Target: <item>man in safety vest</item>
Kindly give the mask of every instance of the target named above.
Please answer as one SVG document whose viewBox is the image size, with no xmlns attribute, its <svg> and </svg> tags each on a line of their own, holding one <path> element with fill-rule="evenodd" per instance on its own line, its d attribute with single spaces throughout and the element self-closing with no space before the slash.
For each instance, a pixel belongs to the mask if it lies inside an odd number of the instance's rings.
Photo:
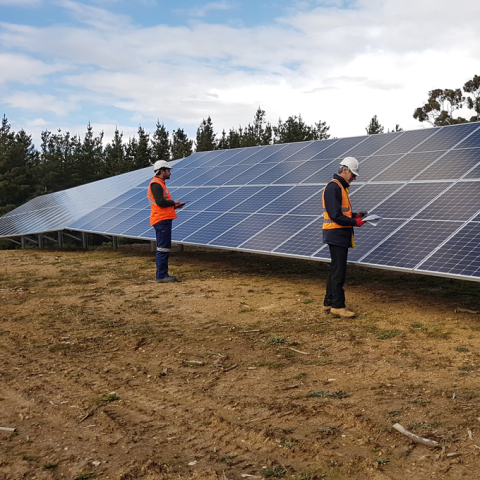
<svg viewBox="0 0 480 480">
<path fill-rule="evenodd" d="M 327 281 L 326 294 L 324 301 L 324 311 L 336 317 L 355 317 L 355 313 L 347 309 L 345 305 L 345 296 L 343 286 L 345 282 L 347 266 L 348 248 L 355 248 L 353 233 L 353 227 L 361 227 L 365 222 L 361 219 L 368 214 L 364 211 L 357 213 L 352 212 L 349 194 L 349 187 L 359 174 L 359 162 L 353 157 L 346 157 L 340 164 L 338 172 L 324 189 L 322 197 L 324 214 L 323 239 L 329 246 L 331 261 L 330 270 Z"/>
<path fill-rule="evenodd" d="M 169 179 L 171 174 L 171 168 L 168 162 L 163 160 L 155 161 L 154 168 L 155 175 L 149 186 L 147 195 L 151 207 L 150 222 L 154 228 L 156 233 L 157 248 L 156 255 L 156 282 L 160 283 L 177 282 L 177 277 L 168 275 L 168 261 L 171 250 L 172 224 L 172 220 L 178 217 L 174 209 L 181 208 L 186 204 L 176 200 L 172 200 L 164 181 Z"/>
</svg>

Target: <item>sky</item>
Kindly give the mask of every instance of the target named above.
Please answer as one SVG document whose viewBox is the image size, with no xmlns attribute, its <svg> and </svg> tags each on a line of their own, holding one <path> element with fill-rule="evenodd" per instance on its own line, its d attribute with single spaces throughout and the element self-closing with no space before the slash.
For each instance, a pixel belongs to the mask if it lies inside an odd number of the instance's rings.
<svg viewBox="0 0 480 480">
<path fill-rule="evenodd" d="M 7 117 L 14 130 L 25 129 L 38 146 L 41 130 L 62 130 L 83 136 L 89 121 L 97 134 L 104 130 L 106 142 L 110 140 L 116 127 L 127 137 L 135 135 L 140 124 L 147 132 L 153 132 L 158 119 L 169 131 L 182 127 L 192 139 L 202 119 L 211 117 L 216 132 L 249 124 L 260 105 L 273 125 L 291 115 L 300 115 L 307 124 L 325 120 L 333 137 L 365 135 L 365 128 L 375 114 L 387 131 L 398 124 L 405 130 L 430 127 L 413 119 L 413 111 L 427 100 L 429 91 L 435 88 L 459 88 L 480 71 L 480 2 L 473 0 L 363 0 L 218 0 L 212 1 L 114 0 L 0 0 L 0 113 Z"/>
</svg>

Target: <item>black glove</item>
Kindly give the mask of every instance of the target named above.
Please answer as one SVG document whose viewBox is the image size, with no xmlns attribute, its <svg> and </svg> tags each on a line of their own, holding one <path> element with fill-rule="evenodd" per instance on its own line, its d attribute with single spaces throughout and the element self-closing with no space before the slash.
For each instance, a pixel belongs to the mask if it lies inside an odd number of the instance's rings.
<svg viewBox="0 0 480 480">
<path fill-rule="evenodd" d="M 368 212 L 366 211 L 361 211 L 357 213 L 356 218 L 363 218 L 367 216 L 368 214 Z"/>
</svg>

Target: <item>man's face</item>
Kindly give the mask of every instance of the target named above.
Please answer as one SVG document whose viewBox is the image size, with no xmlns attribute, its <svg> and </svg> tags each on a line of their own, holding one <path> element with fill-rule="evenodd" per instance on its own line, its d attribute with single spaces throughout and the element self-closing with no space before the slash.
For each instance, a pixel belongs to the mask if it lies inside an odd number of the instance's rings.
<svg viewBox="0 0 480 480">
<path fill-rule="evenodd" d="M 166 169 L 162 169 L 160 172 L 160 178 L 163 178 L 161 179 L 166 180 L 170 178 L 171 173 L 171 169 L 167 168 Z"/>
<path fill-rule="evenodd" d="M 348 168 L 344 168 L 341 174 L 339 175 L 349 184 L 351 184 L 356 178 L 356 177 Z"/>
</svg>

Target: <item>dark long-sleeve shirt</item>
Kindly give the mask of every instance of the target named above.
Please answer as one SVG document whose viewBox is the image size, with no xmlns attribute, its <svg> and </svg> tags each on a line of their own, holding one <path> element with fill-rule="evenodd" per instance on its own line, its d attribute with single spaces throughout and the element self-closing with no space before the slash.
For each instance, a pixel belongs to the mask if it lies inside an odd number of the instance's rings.
<svg viewBox="0 0 480 480">
<path fill-rule="evenodd" d="M 174 200 L 167 200 L 165 197 L 164 192 L 162 186 L 158 183 L 152 183 L 151 186 L 151 190 L 156 203 L 158 206 L 164 208 L 174 206 L 175 204 Z"/>
<path fill-rule="evenodd" d="M 340 225 L 348 228 L 340 228 L 323 230 L 323 237 L 324 243 L 346 247 L 352 247 L 351 243 L 353 228 L 356 224 L 355 218 L 356 214 L 354 212 L 352 218 L 346 216 L 341 212 L 342 198 L 342 192 L 340 187 L 335 182 L 331 182 L 326 186 L 324 195 L 325 203 L 325 207 L 331 220 Z M 333 178 L 339 181 L 345 189 L 350 186 L 340 175 L 334 174 Z"/>
</svg>

